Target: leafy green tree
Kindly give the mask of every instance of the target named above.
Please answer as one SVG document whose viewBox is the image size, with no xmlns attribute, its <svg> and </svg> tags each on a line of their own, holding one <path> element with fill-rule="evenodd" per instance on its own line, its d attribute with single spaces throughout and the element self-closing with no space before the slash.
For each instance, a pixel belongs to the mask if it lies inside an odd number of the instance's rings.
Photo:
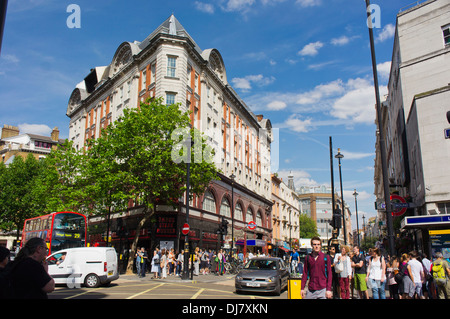
<svg viewBox="0 0 450 319">
<path fill-rule="evenodd" d="M 141 228 L 155 214 L 155 204 L 171 204 L 176 205 L 186 190 L 186 184 L 187 166 L 185 162 L 192 149 L 194 156 L 190 164 L 190 194 L 202 194 L 212 179 L 217 178 L 215 165 L 198 155 L 210 154 L 203 136 L 194 133 L 190 126 L 189 114 L 181 112 L 178 105 L 164 105 L 161 99 L 148 99 L 145 103 L 141 103 L 139 108 L 125 109 L 123 117 L 106 128 L 97 139 L 89 140 L 87 151 L 87 161 L 85 171 L 85 175 L 88 180 L 95 182 L 96 201 L 103 202 L 110 198 L 115 209 L 126 208 L 129 200 L 133 200 L 135 205 L 142 208 L 142 217 L 138 224 L 131 249 L 131 257 L 136 252 L 137 244 Z M 133 258 L 130 258 L 127 270 L 132 271 Z M 196 138 L 193 147 L 186 137 Z"/>
<path fill-rule="evenodd" d="M 301 214 L 299 218 L 300 230 L 300 238 L 311 238 L 315 236 L 319 236 L 317 229 L 317 225 L 316 222 L 305 214 Z"/>
<path fill-rule="evenodd" d="M 2 163 L 0 163 L 0 228 L 7 231 L 16 230 L 18 238 L 19 232 L 22 228 L 25 219 L 41 215 L 42 207 L 34 198 L 31 191 L 37 177 L 42 172 L 42 165 L 31 153 L 24 159 L 20 156 L 16 156 L 10 165 L 7 167 Z"/>
<path fill-rule="evenodd" d="M 42 167 L 41 174 L 38 175 L 31 190 L 32 194 L 36 201 L 40 201 L 40 205 L 44 207 L 46 212 L 63 211 L 76 211 L 89 216 L 92 210 L 93 201 L 89 192 L 93 187 L 91 182 L 86 178 L 84 170 L 85 170 L 87 158 L 82 150 L 78 151 L 73 147 L 73 143 L 66 140 L 62 145 L 59 145 L 57 149 L 52 151 L 42 162 Z"/>
</svg>

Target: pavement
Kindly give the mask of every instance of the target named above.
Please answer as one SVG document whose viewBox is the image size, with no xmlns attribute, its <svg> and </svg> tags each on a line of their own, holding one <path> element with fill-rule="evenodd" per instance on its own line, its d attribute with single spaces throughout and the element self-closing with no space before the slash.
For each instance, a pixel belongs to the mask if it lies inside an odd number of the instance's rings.
<svg viewBox="0 0 450 319">
<path fill-rule="evenodd" d="M 212 283 L 230 286 L 234 286 L 234 281 L 235 275 L 227 274 L 220 276 L 214 274 L 198 275 L 193 275 L 191 280 L 191 274 L 188 279 L 183 280 L 181 277 L 175 275 L 169 276 L 163 279 L 153 279 L 154 275 L 153 274 L 148 274 L 144 277 L 139 277 L 135 274 L 121 274 L 119 278 L 116 282 L 119 283 L 120 281 L 149 282 L 147 281 L 158 282 L 168 282 L 175 283 L 173 282 L 182 283 Z"/>
</svg>

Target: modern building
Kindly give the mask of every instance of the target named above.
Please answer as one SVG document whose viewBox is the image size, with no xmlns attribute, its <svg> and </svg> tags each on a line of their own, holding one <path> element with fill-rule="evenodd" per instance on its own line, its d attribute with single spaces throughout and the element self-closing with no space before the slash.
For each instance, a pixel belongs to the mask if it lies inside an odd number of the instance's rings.
<svg viewBox="0 0 450 319">
<path fill-rule="evenodd" d="M 312 187 L 306 186 L 299 187 L 297 191 L 300 204 L 300 213 L 306 215 L 316 222 L 317 226 L 317 230 L 322 241 L 322 247 L 328 247 L 328 240 L 332 238 L 332 231 L 333 229 L 330 224 L 333 213 L 333 201 L 331 187 L 324 185 Z M 345 218 L 347 234 L 347 244 L 352 244 L 351 219 L 351 213 L 346 202 L 344 200 L 345 214 Z M 341 227 L 338 237 L 340 244 L 345 244 L 343 227 Z M 341 200 L 336 191 L 335 193 L 335 202 L 336 206 L 342 207 Z"/>
<path fill-rule="evenodd" d="M 275 174 L 272 174 L 272 199 L 273 203 L 272 210 L 272 242 L 274 249 L 280 249 L 285 251 L 300 247 L 299 246 L 299 238 L 300 234 L 299 221 L 300 213 L 299 202 L 299 198 L 295 190 L 293 176 L 288 176 L 288 185 L 279 177 Z"/>
<path fill-rule="evenodd" d="M 45 158 L 48 154 L 60 144 L 64 143 L 65 139 L 59 139 L 59 131 L 57 127 L 54 128 L 50 136 L 44 136 L 35 134 L 25 133 L 20 134 L 19 128 L 17 127 L 5 124 L 2 129 L 0 141 L 0 161 L 8 165 L 13 161 L 16 156 L 20 156 L 24 158 L 31 154 L 37 159 Z"/>
<path fill-rule="evenodd" d="M 405 215 L 423 216 L 428 215 L 450 215 L 450 172 L 445 167 L 450 158 L 450 141 L 445 133 L 450 126 L 445 114 L 449 111 L 450 85 L 449 75 L 450 69 L 450 2 L 446 0 L 428 0 L 407 8 L 398 13 L 394 40 L 391 69 L 386 100 L 383 104 L 383 131 L 386 137 L 387 160 L 389 169 L 388 175 L 391 194 L 395 192 L 409 203 L 409 210 Z M 429 252 L 430 244 L 428 230 L 433 229 L 448 228 L 449 224 L 445 222 L 408 224 L 404 221 L 402 231 L 410 229 L 415 239 L 415 248 Z M 377 145 L 377 156 L 375 168 L 375 193 L 379 202 L 384 202 L 381 168 Z"/>
<path fill-rule="evenodd" d="M 213 181 L 203 195 L 195 196 L 191 204 L 189 217 L 190 225 L 190 242 L 203 248 L 231 247 L 266 250 L 271 240 L 271 205 L 270 149 L 272 138 L 271 120 L 254 114 L 228 83 L 224 61 L 218 49 L 202 50 L 175 17 L 172 15 L 143 41 L 123 42 L 117 49 L 110 64 L 94 68 L 74 89 L 68 103 L 67 115 L 70 119 L 69 138 L 77 149 L 83 149 L 87 140 L 99 137 L 101 130 L 121 117 L 125 108 L 134 108 L 148 98 L 162 97 L 167 104 L 179 103 L 181 111 L 191 111 L 191 125 L 207 135 L 208 141 L 215 151 L 215 165 L 223 173 L 218 173 L 221 181 Z M 159 243 L 178 249 L 184 244 L 180 229 L 185 220 L 184 209 L 183 205 L 176 211 L 166 211 L 160 206 L 156 218 L 158 220 L 171 216 L 171 231 L 156 231 L 158 238 L 151 238 L 151 227 L 160 227 L 154 223 L 145 227 L 142 245 L 149 247 Z M 229 223 L 228 233 L 223 243 L 216 232 L 223 216 Z M 123 221 L 133 230 L 135 222 L 131 216 L 133 209 L 130 209 Z M 257 224 L 256 229 L 250 230 L 247 226 L 251 220 Z M 253 239 L 247 245 L 248 238 Z"/>
</svg>

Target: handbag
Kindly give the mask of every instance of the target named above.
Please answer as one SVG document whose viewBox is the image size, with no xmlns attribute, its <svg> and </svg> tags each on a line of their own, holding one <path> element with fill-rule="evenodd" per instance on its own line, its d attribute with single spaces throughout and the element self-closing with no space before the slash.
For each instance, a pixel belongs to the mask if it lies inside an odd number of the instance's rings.
<svg viewBox="0 0 450 319">
<path fill-rule="evenodd" d="M 337 273 L 341 273 L 344 269 L 344 265 L 342 261 L 339 261 L 335 266 L 335 272 Z"/>
</svg>

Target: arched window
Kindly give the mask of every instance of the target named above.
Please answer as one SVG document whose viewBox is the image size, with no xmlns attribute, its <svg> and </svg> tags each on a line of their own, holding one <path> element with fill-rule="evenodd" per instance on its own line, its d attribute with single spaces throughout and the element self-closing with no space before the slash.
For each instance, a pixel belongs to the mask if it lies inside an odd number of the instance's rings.
<svg viewBox="0 0 450 319">
<path fill-rule="evenodd" d="M 256 222 L 257 226 L 262 226 L 260 227 L 264 226 L 262 224 L 262 213 L 259 211 L 258 210 L 256 217 Z"/>
<path fill-rule="evenodd" d="M 247 223 L 254 220 L 253 212 L 251 208 L 249 207 L 247 210 L 246 219 L 246 223 Z"/>
<path fill-rule="evenodd" d="M 220 209 L 220 215 L 223 216 L 227 217 L 231 217 L 230 205 L 228 199 L 223 197 Z"/>
<path fill-rule="evenodd" d="M 234 219 L 236 220 L 243 221 L 243 214 L 241 205 L 238 202 L 235 207 L 234 214 Z"/>
<path fill-rule="evenodd" d="M 203 210 L 213 213 L 216 213 L 216 206 L 215 199 L 213 195 L 210 191 L 206 191 L 204 197 L 203 204 L 202 209 L 203 207 Z"/>
</svg>

